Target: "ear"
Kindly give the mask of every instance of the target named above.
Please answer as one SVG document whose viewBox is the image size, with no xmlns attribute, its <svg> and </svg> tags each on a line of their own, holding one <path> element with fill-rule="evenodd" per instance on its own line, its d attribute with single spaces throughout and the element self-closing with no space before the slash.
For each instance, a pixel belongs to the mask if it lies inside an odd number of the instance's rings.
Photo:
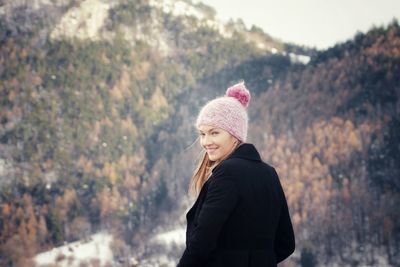
<svg viewBox="0 0 400 267">
<path fill-rule="evenodd" d="M 237 138 L 233 136 L 234 140 L 234 144 L 235 146 L 239 144 L 240 142 Z"/>
</svg>

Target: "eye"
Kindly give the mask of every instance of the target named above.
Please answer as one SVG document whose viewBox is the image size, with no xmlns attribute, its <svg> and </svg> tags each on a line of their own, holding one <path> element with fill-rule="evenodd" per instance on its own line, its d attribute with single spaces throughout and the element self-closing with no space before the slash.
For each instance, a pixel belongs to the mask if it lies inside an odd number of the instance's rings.
<svg viewBox="0 0 400 267">
<path fill-rule="evenodd" d="M 214 131 L 210 134 L 214 136 L 215 136 L 219 134 L 219 132 L 215 131 Z"/>
<path fill-rule="evenodd" d="M 199 134 L 202 138 L 203 137 L 206 135 L 202 132 L 199 132 Z"/>
</svg>

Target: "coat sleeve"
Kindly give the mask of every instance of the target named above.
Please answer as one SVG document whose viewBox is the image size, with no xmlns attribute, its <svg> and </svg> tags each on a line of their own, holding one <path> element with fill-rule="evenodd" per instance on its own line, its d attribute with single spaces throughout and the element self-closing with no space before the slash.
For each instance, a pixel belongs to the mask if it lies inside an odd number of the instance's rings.
<svg viewBox="0 0 400 267">
<path fill-rule="evenodd" d="M 275 170 L 273 172 L 278 184 L 282 205 L 279 221 L 274 243 L 274 247 L 277 263 L 281 262 L 294 252 L 295 248 L 295 240 L 294 233 L 290 217 L 287 203 L 283 189 L 280 183 L 279 178 Z"/>
<path fill-rule="evenodd" d="M 199 266 L 203 267 L 206 261 L 215 249 L 220 232 L 223 225 L 234 208 L 238 199 L 238 195 L 235 183 L 232 178 L 224 170 L 221 166 L 210 178 L 210 182 L 205 200 L 201 208 L 197 222 L 194 227 L 190 240 L 178 264 L 178 267 L 192 267 Z"/>
</svg>

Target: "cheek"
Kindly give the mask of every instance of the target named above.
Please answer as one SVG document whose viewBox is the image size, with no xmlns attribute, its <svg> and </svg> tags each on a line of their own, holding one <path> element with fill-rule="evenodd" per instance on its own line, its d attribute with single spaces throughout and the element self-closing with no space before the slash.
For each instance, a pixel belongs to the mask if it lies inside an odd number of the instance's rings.
<svg viewBox="0 0 400 267">
<path fill-rule="evenodd" d="M 221 145 L 221 147 L 224 152 L 224 153 L 230 150 L 231 148 L 231 142 L 230 144 L 229 140 L 224 140 L 220 143 Z"/>
<path fill-rule="evenodd" d="M 200 141 L 199 142 L 200 146 L 202 146 L 203 148 L 204 144 L 204 138 L 202 137 L 200 137 Z"/>
<path fill-rule="evenodd" d="M 230 150 L 234 149 L 235 145 L 235 142 L 236 140 L 232 138 L 233 139 L 229 140 L 229 146 L 228 144 L 229 150 Z"/>
</svg>

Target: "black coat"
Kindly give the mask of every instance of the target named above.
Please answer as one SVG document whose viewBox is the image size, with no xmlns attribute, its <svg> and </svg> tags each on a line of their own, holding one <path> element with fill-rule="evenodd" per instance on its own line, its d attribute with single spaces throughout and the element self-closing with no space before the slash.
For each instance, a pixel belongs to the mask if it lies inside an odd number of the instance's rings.
<svg viewBox="0 0 400 267">
<path fill-rule="evenodd" d="M 177 267 L 263 267 L 276 266 L 278 262 L 283 260 L 293 253 L 295 246 L 294 235 L 285 196 L 275 169 L 262 161 L 258 152 L 252 144 L 241 144 L 230 156 L 215 167 L 210 177 L 204 185 L 195 203 L 186 215 L 187 219 L 186 248 Z"/>
</svg>

